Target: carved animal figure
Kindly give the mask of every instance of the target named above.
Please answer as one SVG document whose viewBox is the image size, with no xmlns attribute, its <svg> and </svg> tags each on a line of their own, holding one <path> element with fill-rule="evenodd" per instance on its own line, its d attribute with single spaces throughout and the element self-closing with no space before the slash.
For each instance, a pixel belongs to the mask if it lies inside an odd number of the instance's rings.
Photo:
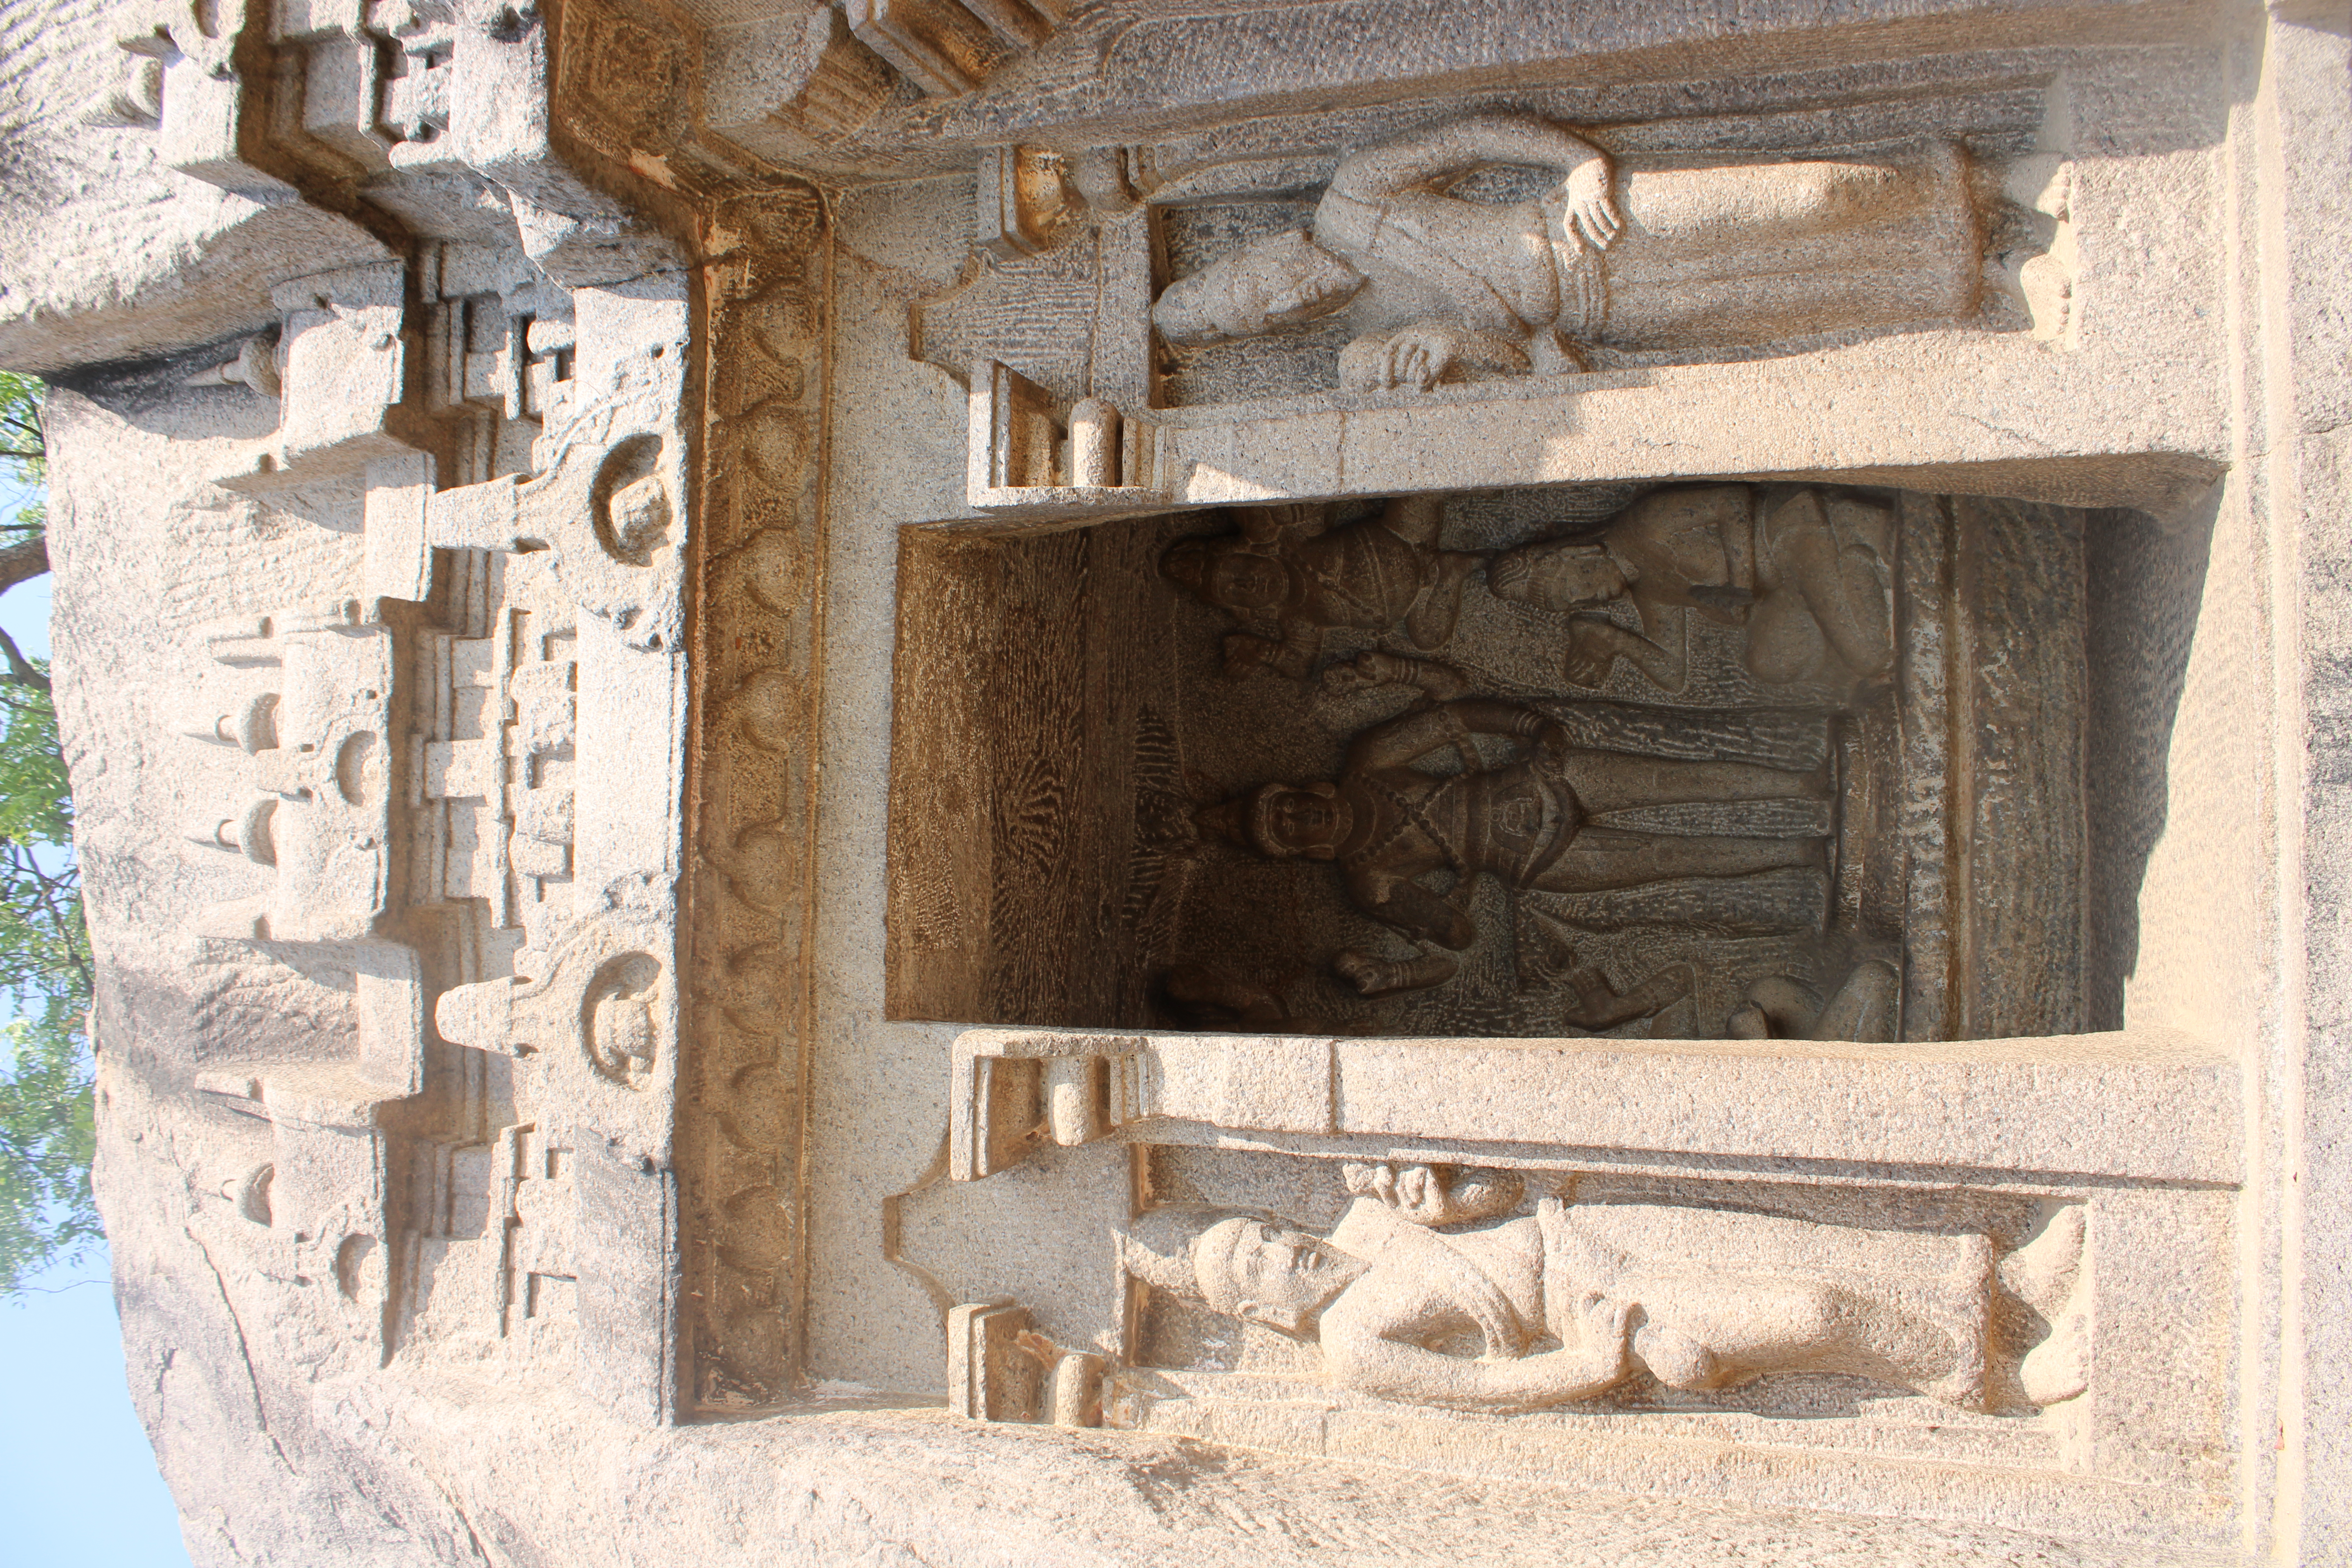
<svg viewBox="0 0 2352 1568">
<path fill-rule="evenodd" d="M 1268 332 L 1342 311 L 1359 334 L 1340 356 L 1341 385 L 1351 390 L 1427 389 L 1469 367 L 1507 373 L 1580 371 L 1590 344 L 1637 350 L 1727 350 L 1829 332 L 1962 317 L 1976 307 L 1983 246 L 1961 153 L 1934 142 L 1886 160 L 1767 162 L 1618 171 L 1598 148 L 1563 127 L 1531 116 L 1493 113 L 1443 122 L 1349 154 L 1339 163 L 1308 227 L 1259 238 L 1167 288 L 1154 310 L 1155 325 L 1171 343 L 1196 344 Z M 1494 164 L 1556 171 L 1559 179 L 1538 199 L 1511 203 L 1473 201 L 1450 193 L 1465 177 Z"/>
</svg>

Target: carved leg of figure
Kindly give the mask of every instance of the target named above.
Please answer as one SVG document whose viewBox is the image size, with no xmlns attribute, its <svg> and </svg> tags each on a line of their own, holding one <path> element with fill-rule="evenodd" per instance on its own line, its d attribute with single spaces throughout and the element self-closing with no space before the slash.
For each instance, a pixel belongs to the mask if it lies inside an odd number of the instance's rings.
<svg viewBox="0 0 2352 1568">
<path fill-rule="evenodd" d="M 2037 1237 L 2001 1260 L 2000 1281 L 2052 1325 L 2049 1334 L 2024 1356 L 2018 1370 L 2021 1392 L 2035 1405 L 2053 1405 L 2080 1395 L 2087 1387 L 2090 1328 L 2088 1293 L 2083 1275 L 2084 1225 L 2081 1205 L 2070 1205 L 2054 1215 Z"/>
<path fill-rule="evenodd" d="M 1750 985 L 1744 1005 L 1728 1016 L 1726 1026 L 1728 1037 L 1753 1039 L 1773 1038 L 1884 1042 L 1893 1039 L 1899 1005 L 1900 977 L 1895 967 L 1882 959 L 1866 959 L 1857 964 L 1825 1005 L 1811 989 L 1790 976 L 1769 976 Z"/>
<path fill-rule="evenodd" d="M 1889 523 L 1884 510 L 1843 499 L 1824 503 L 1819 492 L 1806 489 L 1777 508 L 1761 531 L 1767 542 L 1758 578 L 1767 593 L 1751 613 L 1747 666 L 1761 680 L 1787 680 L 1811 674 L 1822 651 L 1813 639 L 1822 639 L 1853 671 L 1867 678 L 1884 674 L 1891 666 L 1894 653 L 1890 570 L 1874 538 L 1884 540 Z M 1799 616 L 1811 626 L 1799 629 Z"/>
<path fill-rule="evenodd" d="M 1820 998 L 1811 989 L 1790 976 L 1770 976 L 1749 986 L 1745 1004 L 1731 1015 L 1726 1025 L 1729 1037 L 1748 1039 L 1807 1038 L 1822 1011 Z"/>
<path fill-rule="evenodd" d="M 1621 179 L 1626 228 L 1602 258 L 1610 301 L 1602 342 L 1623 347 L 1719 346 L 1764 342 L 1809 332 L 1867 328 L 1965 315 L 1975 309 L 1984 260 L 1981 230 L 1969 190 L 1965 153 L 1937 142 L 1883 163 L 1825 161 L 1678 170 L 1630 170 Z"/>
<path fill-rule="evenodd" d="M 1571 752 L 1565 756 L 1560 769 L 1583 808 L 1593 816 L 1642 807 L 1696 802 L 1726 802 L 1816 797 L 1824 795 L 1820 777 L 1747 763 L 1686 761 L 1640 757 L 1613 752 Z"/>
<path fill-rule="evenodd" d="M 1900 976 L 1894 966 L 1883 960 L 1870 959 L 1858 963 L 1813 1023 L 1807 1037 L 1819 1040 L 1848 1040 L 1861 1042 L 1885 1042 L 1894 1039 L 1901 989 Z"/>
<path fill-rule="evenodd" d="M 1604 974 L 1596 966 L 1580 968 L 1568 978 L 1576 1000 L 1561 1013 L 1564 1021 L 1572 1026 L 1591 1030 L 1605 1029 L 1635 1018 L 1655 1015 L 1693 993 L 1697 981 L 1694 965 L 1685 963 L 1664 966 L 1622 994 L 1612 990 Z"/>
<path fill-rule="evenodd" d="M 1582 832 L 1533 885 L 1541 890 L 1568 893 L 1628 887 L 1677 878 L 1727 878 L 1788 867 L 1822 867 L 1826 863 L 1822 841 L 1808 839 L 1770 839 L 1713 836 L 1662 836 L 1608 835 Z"/>
<path fill-rule="evenodd" d="M 1468 552 L 1444 552 L 1436 553 L 1429 563 L 1427 587 L 1406 616 L 1405 629 L 1414 646 L 1426 651 L 1439 647 L 1452 637 L 1458 617 L 1465 581 L 1484 563 L 1485 555 Z"/>
<path fill-rule="evenodd" d="M 1889 1383 L 1968 1408 L 1981 1405 L 1983 1312 L 1955 1298 L 1950 1311 L 1932 1310 L 1838 1283 L 1725 1271 L 1680 1278 L 1664 1293 L 1649 1281 L 1626 1281 L 1620 1287 L 1641 1290 L 1646 1319 L 1631 1347 L 1661 1382 L 1681 1390 L 1706 1391 L 1732 1387 L 1769 1373 L 1843 1373 Z"/>
<path fill-rule="evenodd" d="M 1403 961 L 1381 960 L 1354 951 L 1346 951 L 1334 961 L 1333 970 L 1350 982 L 1364 996 L 1375 997 L 1438 985 L 1452 978 L 1459 967 L 1454 959 L 1434 955 L 1424 955 Z"/>
</svg>

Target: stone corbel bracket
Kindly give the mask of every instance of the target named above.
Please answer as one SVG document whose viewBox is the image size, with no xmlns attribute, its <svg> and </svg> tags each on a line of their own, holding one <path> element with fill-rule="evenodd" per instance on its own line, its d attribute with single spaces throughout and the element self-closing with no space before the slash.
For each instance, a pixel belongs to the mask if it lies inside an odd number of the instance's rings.
<svg viewBox="0 0 2352 1568">
<path fill-rule="evenodd" d="M 278 428 L 241 452 L 236 467 L 215 476 L 215 482 L 245 494 L 272 498 L 300 487 L 333 482 L 362 483 L 371 462 L 422 455 L 387 428 L 387 416 L 403 401 L 408 368 L 404 328 L 405 267 L 387 261 L 295 279 L 271 289 L 282 323 L 275 366 L 281 410 Z"/>
<path fill-rule="evenodd" d="M 553 571 L 583 612 L 609 623 L 631 647 L 667 655 L 681 648 L 683 574 L 688 499 L 684 427 L 687 324 L 682 285 L 670 274 L 619 288 L 579 289 L 574 294 L 579 344 L 572 422 L 555 439 L 548 470 L 528 479 L 511 475 L 434 494 L 425 505 L 425 541 L 436 547 L 551 552 Z"/>
<path fill-rule="evenodd" d="M 1142 1037 L 1031 1031 L 971 1030 L 960 1036 L 954 1047 L 949 1172 L 955 1181 L 978 1180 L 1017 1164 L 1045 1140 L 1067 1148 L 1094 1142 L 1148 1114 L 1142 1056 L 1148 1043 Z"/>
<path fill-rule="evenodd" d="M 1154 473 L 1154 426 L 1141 417 L 1129 416 L 1099 398 L 1086 398 L 1065 409 L 1046 391 L 1018 372 L 992 360 L 974 364 L 969 382 L 968 501 L 974 509 L 1024 522 L 1076 523 L 1153 510 L 1168 503 L 1168 492 L 1155 484 L 1121 482 Z"/>
<path fill-rule="evenodd" d="M 845 0 L 843 13 L 854 35 L 929 97 L 950 97 L 975 90 L 1003 63 L 1050 39 L 1068 17 L 1066 0 Z"/>
<path fill-rule="evenodd" d="M 295 186 L 247 162 L 240 139 L 256 95 L 250 94 L 237 63 L 238 43 L 248 27 L 265 31 L 271 7 L 260 0 L 134 0 L 116 15 L 116 43 L 127 54 L 122 81 L 84 107 L 83 120 L 95 125 L 151 127 L 157 134 L 160 160 L 170 167 L 265 205 L 281 205 L 299 199 Z"/>
<path fill-rule="evenodd" d="M 949 1370 L 947 1383 L 950 1412 L 968 1419 L 1084 1427 L 1102 1426 L 1102 1396 L 1108 1363 L 1097 1353 L 1065 1351 L 1031 1331 L 1029 1312 L 1015 1303 L 998 1302 L 961 1304 L 950 1310 L 948 1328 Z"/>
</svg>

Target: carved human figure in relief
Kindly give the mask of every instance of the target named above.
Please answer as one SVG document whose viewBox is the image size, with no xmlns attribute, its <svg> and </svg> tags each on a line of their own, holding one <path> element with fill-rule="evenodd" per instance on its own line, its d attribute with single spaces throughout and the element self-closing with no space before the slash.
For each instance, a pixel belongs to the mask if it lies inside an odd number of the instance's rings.
<svg viewBox="0 0 2352 1568">
<path fill-rule="evenodd" d="M 1639 632 L 1598 615 L 1579 615 L 1570 625 L 1564 660 L 1566 678 L 1578 686 L 1599 687 L 1622 658 L 1666 692 L 1681 692 L 1688 678 L 1690 616 L 1744 628 L 1747 670 L 1766 684 L 1815 679 L 1835 684 L 1883 676 L 1893 667 L 1893 514 L 1880 503 L 1807 489 L 1764 510 L 1754 487 L 1735 484 L 1678 487 L 1654 492 L 1617 515 L 1594 537 L 1539 541 L 1499 555 L 1488 565 L 1487 584 L 1496 596 L 1560 612 L 1595 611 L 1619 599 L 1631 603 L 1640 617 Z"/>
<path fill-rule="evenodd" d="M 1238 509 L 1240 531 L 1227 536 L 1179 540 L 1161 557 L 1162 574 L 1203 602 L 1244 620 L 1274 624 L 1275 637 L 1237 631 L 1224 640 L 1225 671 L 1237 678 L 1265 668 L 1297 679 L 1310 671 L 1327 629 L 1342 628 L 1385 631 L 1402 625 L 1416 647 L 1441 647 L 1453 636 L 1465 581 L 1486 557 L 1438 549 L 1444 503 L 1434 497 L 1410 497 L 1391 500 L 1378 516 L 1326 529 L 1322 509 L 1305 505 Z"/>
<path fill-rule="evenodd" d="M 1269 332 L 1342 311 L 1358 334 L 1340 356 L 1341 384 L 1351 390 L 1427 389 L 1467 368 L 1550 374 L 1581 370 L 1589 345 L 1631 350 L 1732 350 L 1824 333 L 1965 317 L 1977 306 L 1983 247 L 1963 153 L 1943 143 L 1923 143 L 1895 157 L 1617 170 L 1598 148 L 1563 127 L 1535 117 L 1495 112 L 1443 122 L 1349 154 L 1339 163 L 1308 227 L 1261 237 L 1168 287 L 1154 308 L 1154 323 L 1171 343 L 1197 344 Z M 1558 176 L 1536 200 L 1485 203 L 1450 194 L 1465 176 L 1495 165 L 1532 166 Z"/>
<path fill-rule="evenodd" d="M 1494 699 L 1436 703 L 1368 731 L 1353 741 L 1338 781 L 1272 784 L 1202 814 L 1202 825 L 1267 857 L 1336 860 L 1358 907 L 1410 939 L 1456 952 L 1472 946 L 1477 931 L 1460 905 L 1423 884 L 1422 878 L 1450 871 L 1462 879 L 1488 873 L 1515 888 L 1576 894 L 1683 878 L 1731 878 L 1780 868 L 1822 866 L 1825 853 L 1820 838 L 1619 832 L 1591 820 L 1611 813 L 1693 802 L 1742 802 L 1818 797 L 1826 790 L 1822 777 L 1739 763 L 1669 760 L 1575 748 L 1562 726 L 1534 710 Z M 1349 952 L 1335 966 L 1367 995 L 1437 984 L 1455 973 L 1453 960 L 1433 954 L 1400 963 Z M 1481 734 L 1525 742 L 1525 756 L 1502 765 L 1488 765 L 1473 739 Z M 1459 752 L 1464 770 L 1443 775 L 1413 765 L 1449 748 Z"/>
<path fill-rule="evenodd" d="M 1267 1215 L 1176 1206 L 1147 1213 L 1123 1244 L 1124 1267 L 1149 1285 L 1319 1344 L 1326 1379 L 1340 1387 L 1397 1401 L 1481 1411 L 1527 1411 L 1588 1399 L 1644 1371 L 1668 1389 L 1721 1391 L 1775 1373 L 1846 1373 L 1909 1390 L 1964 1409 L 1985 1408 L 1990 1386 L 2039 1406 L 2076 1396 L 2085 1385 L 2080 1289 L 2083 1232 L 2079 1207 L 2065 1208 L 2030 1242 L 1998 1260 L 1990 1237 L 1853 1228 L 1766 1214 L 1655 1203 L 1572 1204 L 1543 1197 L 1531 1215 L 1497 1218 L 1522 1205 L 1516 1173 L 1388 1164 L 1348 1169 L 1353 1201 L 1327 1237 Z M 2004 1294 L 2055 1329 L 1990 1380 L 1990 1364 L 2006 1354 L 1994 1328 L 1996 1300 Z"/>
</svg>

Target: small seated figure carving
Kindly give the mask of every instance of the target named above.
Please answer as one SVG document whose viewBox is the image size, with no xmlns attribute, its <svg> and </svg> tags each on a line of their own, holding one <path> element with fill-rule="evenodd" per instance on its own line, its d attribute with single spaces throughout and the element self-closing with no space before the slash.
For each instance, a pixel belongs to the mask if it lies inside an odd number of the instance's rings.
<svg viewBox="0 0 2352 1568">
<path fill-rule="evenodd" d="M 1453 637 L 1465 580 L 1486 558 L 1437 548 L 1444 505 L 1436 497 L 1407 497 L 1391 500 L 1378 516 L 1335 527 L 1322 527 L 1319 507 L 1238 508 L 1238 534 L 1179 540 L 1161 557 L 1162 574 L 1206 604 L 1245 620 L 1272 621 L 1279 630 L 1274 637 L 1237 632 L 1224 640 L 1224 672 L 1237 678 L 1264 668 L 1297 679 L 1309 673 L 1328 628 L 1387 631 L 1401 625 L 1416 647 L 1433 650 Z"/>
<path fill-rule="evenodd" d="M 1342 158 L 1307 227 L 1260 237 L 1165 289 L 1152 314 L 1162 337 L 1180 346 L 1255 336 L 1342 312 L 1357 335 L 1339 356 L 1341 386 L 1351 391 L 1427 390 L 1468 370 L 1558 374 L 1583 370 L 1588 345 L 1639 350 L 1729 350 L 1823 333 L 1964 317 L 1977 305 L 1984 245 L 1961 152 L 1932 142 L 1890 159 L 1731 163 L 1712 167 L 1618 171 L 1598 148 L 1562 126 L 1531 116 L 1486 112 L 1423 128 Z M 1538 198 L 1513 203 L 1476 201 L 1451 194 L 1464 178 L 1492 166 L 1534 167 L 1556 177 Z"/>
<path fill-rule="evenodd" d="M 1744 665 L 1759 681 L 1872 679 L 1887 674 L 1894 661 L 1891 514 L 1881 505 L 1806 489 L 1758 516 L 1750 486 L 1716 485 L 1660 489 L 1621 512 L 1592 540 L 1543 540 L 1504 553 L 1489 564 L 1488 586 L 1496 596 L 1561 613 L 1591 610 L 1622 598 L 1641 617 L 1638 632 L 1600 616 L 1580 615 L 1571 622 L 1564 674 L 1576 686 L 1598 688 L 1622 658 L 1665 692 L 1681 693 L 1689 674 L 1689 615 L 1745 628 Z"/>
<path fill-rule="evenodd" d="M 1529 1215 L 1496 1218 L 1521 1203 L 1514 1173 L 1394 1164 L 1348 1168 L 1352 1203 L 1327 1238 L 1264 1214 L 1176 1206 L 1148 1212 L 1122 1245 L 1125 1268 L 1150 1286 L 1320 1344 L 1325 1378 L 1340 1387 L 1402 1402 L 1481 1411 L 1528 1411 L 1588 1399 L 1644 1372 L 1669 1388 L 1696 1392 L 1729 1389 L 1777 1373 L 1846 1373 L 1916 1392 L 1964 1409 L 1986 1407 L 1997 1296 L 2005 1289 L 2054 1329 L 2015 1367 L 2013 1385 L 2031 1405 L 2058 1403 L 2084 1387 L 2077 1287 L 2083 1237 L 2078 1208 L 1996 1264 L 1989 1236 L 1854 1231 L 1784 1215 L 1655 1203 L 1572 1204 L 1545 1196 Z"/>
<path fill-rule="evenodd" d="M 1469 699 L 1423 708 L 1358 735 L 1338 781 L 1273 784 L 1199 814 L 1202 826 L 1265 856 L 1337 861 L 1357 906 L 1408 938 L 1459 952 L 1475 942 L 1476 929 L 1463 910 L 1420 880 L 1435 873 L 1492 874 L 1512 888 L 1572 894 L 1685 878 L 1731 878 L 1780 868 L 1822 866 L 1824 851 L 1819 839 L 1618 832 L 1591 820 L 1612 812 L 1696 801 L 1738 802 L 1816 796 L 1821 778 L 1745 763 L 1669 760 L 1574 748 L 1562 727 L 1535 710 L 1492 699 Z M 1348 952 L 1334 965 L 1366 995 L 1431 985 L 1452 977 L 1454 961 L 1433 954 L 1398 963 Z M 1480 733 L 1528 742 L 1522 760 L 1488 766 L 1473 741 Z M 1459 751 L 1464 771 L 1444 776 L 1412 765 L 1447 748 Z"/>
</svg>

